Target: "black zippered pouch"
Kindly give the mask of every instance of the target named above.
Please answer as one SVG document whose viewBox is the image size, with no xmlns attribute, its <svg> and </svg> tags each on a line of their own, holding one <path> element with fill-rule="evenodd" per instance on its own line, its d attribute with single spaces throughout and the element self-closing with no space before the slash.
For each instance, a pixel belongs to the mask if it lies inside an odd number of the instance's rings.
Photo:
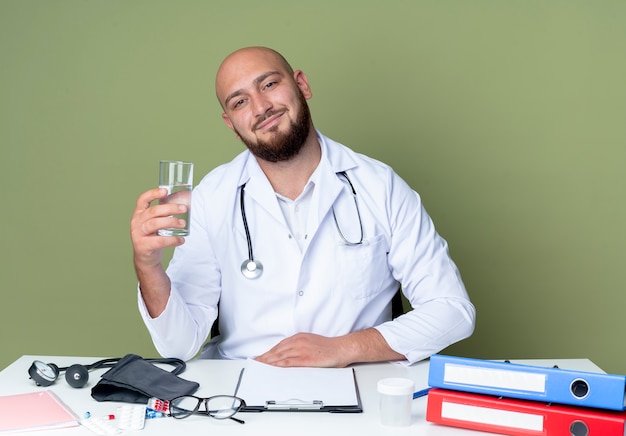
<svg viewBox="0 0 626 436">
<path fill-rule="evenodd" d="M 91 395 L 96 401 L 111 401 L 146 404 L 151 396 L 164 400 L 170 400 L 179 396 L 193 394 L 199 387 L 199 383 L 186 380 L 178 376 L 185 368 L 185 362 L 178 359 L 143 359 L 140 355 L 128 354 L 122 358 L 102 376 L 101 380 L 92 388 Z M 154 364 L 168 364 L 175 365 L 174 371 L 167 371 Z"/>
</svg>

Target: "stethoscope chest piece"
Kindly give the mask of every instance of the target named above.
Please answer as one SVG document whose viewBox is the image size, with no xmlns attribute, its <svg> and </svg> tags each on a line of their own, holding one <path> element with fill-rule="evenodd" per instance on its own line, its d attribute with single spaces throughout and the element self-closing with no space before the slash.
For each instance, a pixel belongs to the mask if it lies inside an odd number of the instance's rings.
<svg viewBox="0 0 626 436">
<path fill-rule="evenodd" d="M 244 276 L 249 279 L 256 279 L 262 274 L 263 270 L 263 265 L 259 261 L 250 259 L 246 259 L 241 266 L 241 271 Z"/>
</svg>

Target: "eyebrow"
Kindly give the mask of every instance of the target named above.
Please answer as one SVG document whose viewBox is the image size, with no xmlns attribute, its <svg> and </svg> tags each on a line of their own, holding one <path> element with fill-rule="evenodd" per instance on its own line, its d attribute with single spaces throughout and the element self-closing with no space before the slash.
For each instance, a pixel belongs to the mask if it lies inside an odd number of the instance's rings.
<svg viewBox="0 0 626 436">
<path fill-rule="evenodd" d="M 257 86 L 266 79 L 270 76 L 277 74 L 280 75 L 280 71 L 269 71 L 257 77 L 253 82 L 254 85 Z M 238 96 L 244 93 L 244 89 L 238 89 L 227 96 L 224 102 L 224 106 L 226 107 L 228 105 L 229 101 Z"/>
</svg>

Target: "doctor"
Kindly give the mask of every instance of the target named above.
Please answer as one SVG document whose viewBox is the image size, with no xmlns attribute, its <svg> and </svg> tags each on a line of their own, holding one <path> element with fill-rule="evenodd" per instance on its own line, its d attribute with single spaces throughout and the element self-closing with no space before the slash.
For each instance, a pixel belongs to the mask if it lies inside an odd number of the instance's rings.
<svg viewBox="0 0 626 436">
<path fill-rule="evenodd" d="M 139 281 L 138 307 L 157 349 L 163 356 L 190 359 L 201 350 L 201 357 L 230 359 L 254 357 L 259 361 L 278 366 L 342 367 L 357 362 L 402 360 L 412 364 L 472 334 L 476 314 L 447 248 L 421 203 L 420 197 L 387 165 L 357 153 L 328 138 L 314 128 L 306 100 L 313 96 L 305 73 L 293 69 L 279 53 L 264 47 L 248 47 L 236 51 L 225 58 L 216 75 L 216 95 L 223 109 L 224 122 L 248 148 L 232 161 L 209 172 L 195 189 L 192 197 L 190 234 L 187 238 L 158 236 L 157 229 L 184 225 L 171 216 L 184 210 L 184 206 L 172 204 L 149 206 L 167 192 L 155 188 L 140 195 L 131 222 L 134 264 Z M 414 309 L 391 321 L 391 300 L 399 286 Z M 162 248 L 177 247 L 166 272 L 162 265 Z M 205 344 L 219 309 L 219 335 Z"/>
</svg>

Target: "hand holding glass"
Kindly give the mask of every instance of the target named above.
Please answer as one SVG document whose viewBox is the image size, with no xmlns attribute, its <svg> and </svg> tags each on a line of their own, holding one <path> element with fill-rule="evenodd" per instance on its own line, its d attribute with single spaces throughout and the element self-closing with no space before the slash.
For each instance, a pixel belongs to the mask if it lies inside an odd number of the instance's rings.
<svg viewBox="0 0 626 436">
<path fill-rule="evenodd" d="M 159 229 L 158 234 L 162 236 L 186 236 L 189 234 L 191 199 L 191 194 L 193 182 L 193 163 L 177 161 L 161 161 L 159 175 L 159 187 L 167 189 L 168 195 L 160 200 L 158 204 L 167 204 L 172 203 L 183 204 L 187 206 L 187 212 L 182 214 L 177 214 L 173 217 L 185 220 L 185 228 L 175 228 Z"/>
</svg>

